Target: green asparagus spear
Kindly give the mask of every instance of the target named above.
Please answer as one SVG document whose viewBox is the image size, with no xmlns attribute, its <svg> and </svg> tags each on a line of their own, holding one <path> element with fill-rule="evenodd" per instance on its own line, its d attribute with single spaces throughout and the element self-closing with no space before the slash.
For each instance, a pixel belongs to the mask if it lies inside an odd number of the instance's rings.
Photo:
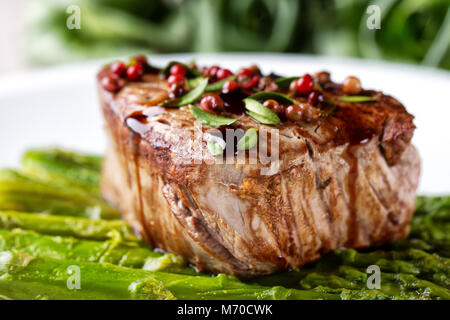
<svg viewBox="0 0 450 320">
<path fill-rule="evenodd" d="M 277 285 L 286 287 L 291 288 L 297 288 L 297 289 L 301 288 L 299 283 L 302 278 L 306 275 L 297 268 L 296 269 L 285 272 L 273 274 L 253 279 L 247 280 L 247 282 L 261 285 L 266 286 L 277 286 Z"/>
<path fill-rule="evenodd" d="M 49 235 L 71 236 L 77 238 L 97 240 L 106 240 L 117 234 L 125 240 L 132 241 L 139 241 L 130 228 L 123 220 L 95 220 L 79 217 L 45 215 L 33 213 L 27 213 L 11 211 L 0 211 L 0 228 L 9 229 L 19 228 L 29 230 L 33 230 L 39 233 Z"/>
<path fill-rule="evenodd" d="M 450 221 L 450 196 L 433 196 L 435 197 L 418 196 L 416 199 L 416 211 L 414 215 L 414 220 L 424 216 L 431 218 L 434 220 L 446 221 Z"/>
<path fill-rule="evenodd" d="M 343 299 L 353 298 L 364 299 L 364 295 L 366 295 L 371 291 L 367 287 L 367 274 L 356 268 L 348 266 L 340 266 L 335 272 L 329 272 L 324 273 L 316 272 L 309 272 L 301 282 L 302 287 L 306 289 L 312 289 L 324 292 L 340 292 Z M 380 289 L 375 289 L 377 294 L 377 299 L 383 298 L 390 299 L 450 299 L 450 291 L 447 289 L 434 283 L 421 279 L 409 274 L 381 272 L 381 284 Z"/>
<path fill-rule="evenodd" d="M 267 287 L 251 284 L 246 284 L 233 277 L 222 274 L 212 277 L 189 276 L 171 273 L 155 272 L 155 278 L 163 283 L 165 288 L 169 290 L 179 299 L 197 299 L 204 300 L 227 299 L 234 299 L 239 300 L 243 299 L 274 300 L 300 300 L 323 299 L 339 299 L 339 296 L 335 294 L 316 292 L 312 290 L 303 290 L 289 289 L 279 286 Z"/>
<path fill-rule="evenodd" d="M 382 279 L 394 281 L 399 284 L 403 295 L 406 292 L 418 293 L 420 296 L 417 298 L 422 299 L 430 298 L 428 299 L 439 299 L 450 300 L 450 292 L 449 290 L 429 281 L 424 280 L 408 274 L 388 274 L 384 273 Z"/>
<path fill-rule="evenodd" d="M 93 196 L 89 193 L 77 188 L 51 186 L 39 181 L 32 179 L 12 170 L 0 170 L 0 210 L 9 210 L 31 212 L 38 212 L 59 215 L 77 216 L 95 219 L 116 219 L 120 218 L 120 213 L 105 202 L 97 197 Z"/>
<path fill-rule="evenodd" d="M 393 297 L 389 295 L 388 295 L 381 291 L 376 289 L 364 289 L 354 290 L 342 289 L 344 290 L 340 290 L 340 298 L 343 300 L 382 300 L 393 299 Z"/>
<path fill-rule="evenodd" d="M 417 221 L 418 219 L 411 224 L 411 231 L 410 238 L 417 238 L 422 239 L 431 243 L 436 242 L 444 241 L 450 244 L 450 222 L 437 222 L 430 219 L 419 219 L 422 221 Z"/>
<path fill-rule="evenodd" d="M 221 274 L 213 277 L 203 277 L 160 272 L 153 272 L 116 266 L 108 263 L 98 263 L 63 260 L 58 260 L 50 258 L 36 258 L 20 252 L 10 251 L 2 251 L 0 255 L 0 295 L 16 299 L 34 299 L 38 298 L 53 299 L 167 299 L 175 298 L 182 299 L 323 299 L 338 299 L 340 295 L 306 290 L 297 290 L 280 287 L 267 287 L 245 284 L 233 277 Z M 72 267 L 79 268 L 80 284 L 80 290 L 70 290 L 67 285 L 69 277 L 68 271 Z"/>
<path fill-rule="evenodd" d="M 407 250 L 411 248 L 421 250 L 429 253 L 433 253 L 446 258 L 450 258 L 450 241 L 442 240 L 430 239 L 424 240 L 424 237 L 415 238 L 414 237 L 407 239 L 394 241 L 383 246 L 383 249 L 387 250 L 391 250 L 402 251 Z"/>
<path fill-rule="evenodd" d="M 353 282 L 334 274 L 326 274 L 326 275 L 316 272 L 309 272 L 300 282 L 301 286 L 306 289 L 311 289 L 319 286 L 335 288 L 352 289 L 358 289 L 361 287 L 359 283 Z"/>
<path fill-rule="evenodd" d="M 102 159 L 101 157 L 89 155 L 82 155 L 77 153 L 55 149 L 41 149 L 39 150 L 30 150 L 25 153 L 22 159 L 22 170 L 25 174 L 36 177 L 41 180 L 54 184 L 60 184 L 64 186 L 75 186 L 80 187 L 94 193 L 99 194 L 100 176 L 101 163 Z"/>
<path fill-rule="evenodd" d="M 450 259 L 444 258 L 434 254 L 430 254 L 421 250 L 413 249 L 409 249 L 405 251 L 383 251 L 379 250 L 368 253 L 361 253 L 351 249 L 341 251 L 337 251 L 332 254 L 340 258 L 343 265 L 365 268 L 370 265 L 378 265 L 383 272 L 402 273 L 414 275 L 418 275 L 428 280 L 433 280 L 434 274 L 440 273 L 442 282 L 438 284 L 446 286 L 450 281 Z"/>
<path fill-rule="evenodd" d="M 154 271 L 167 270 L 173 272 L 189 274 L 196 274 L 195 270 L 191 268 L 184 268 L 185 264 L 184 260 L 172 254 L 163 254 L 140 246 L 135 242 L 124 242 L 117 239 L 105 241 L 101 241 L 83 240 L 69 237 L 51 236 L 44 236 L 32 231 L 25 231 L 20 229 L 8 230 L 4 230 L 0 229 L 0 251 L 13 250 L 18 250 L 37 257 L 64 259 L 77 261 L 106 262 L 121 266 L 136 268 L 143 268 Z"/>
<path fill-rule="evenodd" d="M 377 251 L 362 253 L 352 249 L 336 251 L 323 258 L 316 263 L 302 268 L 298 271 L 269 276 L 253 281 L 259 284 L 282 282 L 284 286 L 291 288 L 301 288 L 318 290 L 322 292 L 339 292 L 342 299 L 386 298 L 391 299 L 426 299 L 437 298 L 442 299 L 448 297 L 449 291 L 449 275 L 450 269 L 449 260 L 423 251 L 406 247 L 407 250 L 401 252 L 393 251 Z M 381 268 L 382 290 L 370 291 L 366 286 L 367 275 L 366 268 L 374 263 Z M 300 287 L 293 282 L 297 280 Z M 291 284 L 288 279 L 292 280 Z"/>
<path fill-rule="evenodd" d="M 150 273 L 135 269 L 120 267 L 105 263 L 97 263 L 50 259 L 36 258 L 25 253 L 13 251 L 2 251 L 0 255 L 0 295 L 13 299 L 56 299 L 60 300 L 73 299 L 87 299 L 91 300 L 108 299 L 174 299 L 173 293 L 164 288 L 162 283 L 153 277 L 149 276 Z M 76 278 L 70 278 L 79 276 L 81 286 L 77 286 Z"/>
</svg>

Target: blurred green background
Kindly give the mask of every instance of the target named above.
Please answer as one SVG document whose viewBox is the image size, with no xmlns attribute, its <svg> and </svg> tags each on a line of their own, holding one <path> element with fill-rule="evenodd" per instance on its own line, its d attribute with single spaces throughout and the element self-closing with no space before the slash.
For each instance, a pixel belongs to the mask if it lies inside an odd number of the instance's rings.
<svg viewBox="0 0 450 320">
<path fill-rule="evenodd" d="M 348 56 L 409 62 L 450 69 L 450 0 L 382 0 L 376 1 L 354 0 L 208 0 L 152 0 L 148 1 L 134 0 L 74 0 L 66 1 L 34 0 L 28 2 L 27 15 L 28 24 L 26 44 L 27 59 L 34 65 L 50 64 L 84 59 L 144 53 L 191 52 L 286 52 L 341 56 Z M 65 10 L 73 3 L 81 8 L 81 30 L 69 30 L 65 25 L 69 15 Z M 378 5 L 381 10 L 381 29 L 369 30 L 365 24 L 370 15 L 366 11 L 369 5 Z"/>
</svg>

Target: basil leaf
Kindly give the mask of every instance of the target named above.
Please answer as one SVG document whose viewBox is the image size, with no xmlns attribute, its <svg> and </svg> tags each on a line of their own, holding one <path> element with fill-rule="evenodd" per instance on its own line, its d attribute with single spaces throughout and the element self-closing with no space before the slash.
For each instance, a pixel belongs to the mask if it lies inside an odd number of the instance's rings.
<svg viewBox="0 0 450 320">
<path fill-rule="evenodd" d="M 237 121 L 238 119 L 233 118 L 229 118 L 217 115 L 207 112 L 200 108 L 196 106 L 192 106 L 191 105 L 190 110 L 193 116 L 203 125 L 217 128 L 218 127 L 226 125 L 229 125 Z"/>
<path fill-rule="evenodd" d="M 290 85 L 291 82 L 295 80 L 299 79 L 299 77 L 282 77 L 284 78 L 279 78 L 274 81 L 274 82 L 279 88 L 284 89 L 288 89 Z"/>
<path fill-rule="evenodd" d="M 185 67 L 187 72 L 187 75 L 191 77 L 197 77 L 202 75 L 202 73 L 200 71 L 193 69 L 189 67 L 185 64 L 177 61 L 172 61 L 168 63 L 164 69 L 162 69 L 160 73 L 168 75 L 172 66 L 176 64 L 179 64 Z"/>
<path fill-rule="evenodd" d="M 366 96 L 340 96 L 342 97 L 338 97 L 338 100 L 345 102 L 353 103 L 360 102 L 367 102 L 376 101 L 376 99 L 372 97 Z"/>
<path fill-rule="evenodd" d="M 206 87 L 208 84 L 208 78 L 203 78 L 205 79 L 200 80 L 198 86 L 194 88 L 186 94 L 180 98 L 175 99 L 171 100 L 167 100 L 162 103 L 163 106 L 170 107 L 180 107 L 194 102 L 200 98 L 204 92 Z"/>
<path fill-rule="evenodd" d="M 257 129 L 255 128 L 251 128 L 246 131 L 246 132 L 243 137 L 239 140 L 237 145 L 237 149 L 241 151 L 246 150 L 248 150 L 252 148 L 257 144 L 258 138 Z"/>
<path fill-rule="evenodd" d="M 296 101 L 292 99 L 286 95 L 278 92 L 265 91 L 261 91 L 250 96 L 249 98 L 256 100 L 263 100 L 272 99 L 277 101 L 281 103 L 296 104 Z"/>
<path fill-rule="evenodd" d="M 236 75 L 232 75 L 234 76 L 231 76 L 216 82 L 207 86 L 205 91 L 207 92 L 216 91 L 221 91 L 223 86 L 227 81 L 236 79 Z"/>
<path fill-rule="evenodd" d="M 259 122 L 263 124 L 274 124 L 271 119 L 268 118 L 253 112 L 249 111 L 247 111 L 247 113 L 250 117 Z"/>
<path fill-rule="evenodd" d="M 186 82 L 189 88 L 193 88 L 198 86 L 200 82 L 203 78 L 204 77 L 195 77 L 197 78 L 186 79 Z"/>
<path fill-rule="evenodd" d="M 209 151 L 211 155 L 215 156 L 222 155 L 224 151 L 224 150 L 221 145 L 217 142 L 211 141 L 207 141 L 207 146 Z"/>
<path fill-rule="evenodd" d="M 245 108 L 247 109 L 247 113 L 253 118 L 258 121 L 264 124 L 280 124 L 281 122 L 280 118 L 272 111 L 257 101 L 253 99 L 249 98 L 247 98 L 243 100 L 245 104 Z"/>
</svg>

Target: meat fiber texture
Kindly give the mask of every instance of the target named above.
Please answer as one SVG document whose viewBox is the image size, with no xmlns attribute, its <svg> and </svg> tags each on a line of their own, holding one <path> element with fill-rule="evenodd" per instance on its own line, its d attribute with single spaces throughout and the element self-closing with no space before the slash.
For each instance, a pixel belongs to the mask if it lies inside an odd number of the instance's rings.
<svg viewBox="0 0 450 320">
<path fill-rule="evenodd" d="M 242 129 L 254 128 L 269 132 L 267 140 L 278 140 L 279 148 L 268 152 L 277 159 L 275 168 L 273 163 L 226 163 L 209 154 L 204 135 L 208 128 L 199 124 L 186 106 L 179 108 L 163 108 L 156 105 L 168 98 L 168 87 L 166 81 L 147 74 L 141 82 L 129 83 L 115 95 L 100 87 L 100 99 L 110 143 L 102 170 L 102 190 L 105 197 L 121 209 L 126 220 L 153 246 L 185 257 L 202 271 L 222 272 L 242 277 L 255 277 L 300 266 L 313 261 L 331 250 L 343 247 L 364 248 L 407 237 L 414 208 L 420 168 L 419 154 L 410 142 L 414 129 L 413 118 L 397 100 L 381 93 L 371 92 L 377 96 L 377 102 L 367 104 L 339 102 L 331 115 L 302 123 L 287 122 L 276 126 L 264 125 L 243 114 L 236 125 Z M 326 98 L 335 97 L 340 94 L 341 86 L 331 82 L 324 85 Z"/>
</svg>

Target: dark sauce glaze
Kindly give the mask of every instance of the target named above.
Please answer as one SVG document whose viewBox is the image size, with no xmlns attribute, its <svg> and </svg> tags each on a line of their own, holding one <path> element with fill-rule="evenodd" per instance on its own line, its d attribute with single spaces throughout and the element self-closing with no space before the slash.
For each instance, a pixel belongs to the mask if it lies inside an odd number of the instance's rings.
<svg viewBox="0 0 450 320">
<path fill-rule="evenodd" d="M 134 112 L 126 118 L 127 125 L 128 123 L 128 122 L 132 123 L 133 121 L 128 121 L 132 119 L 133 119 L 142 124 L 146 124 L 149 123 L 148 118 L 148 116 L 141 110 Z"/>
<path fill-rule="evenodd" d="M 146 115 L 140 114 L 141 115 L 128 116 L 124 122 L 125 124 L 131 132 L 140 137 L 144 136 L 145 133 L 148 129 L 149 128 L 145 125 L 148 124 L 148 119 Z"/>
<path fill-rule="evenodd" d="M 151 118 L 162 114 L 167 112 L 165 108 L 158 106 L 154 106 L 152 107 L 147 107 L 144 109 L 137 110 L 132 112 L 132 113 L 125 117 L 124 122 L 127 127 L 132 131 L 141 136 L 143 136 L 146 131 L 148 131 L 148 127 L 146 126 Z"/>
<path fill-rule="evenodd" d="M 350 103 L 341 101 L 338 98 L 345 95 L 342 90 L 342 86 L 330 81 L 324 85 L 324 96 L 327 102 L 332 101 L 333 109 L 328 116 L 324 117 L 326 125 L 331 125 L 339 128 L 335 143 L 339 145 L 347 143 L 352 146 L 362 145 L 368 142 L 374 137 L 381 137 L 383 133 L 385 123 L 390 118 L 395 117 L 398 113 L 405 114 L 412 125 L 413 116 L 408 114 L 402 104 L 393 98 L 376 91 L 370 90 L 364 90 L 358 95 L 372 97 L 376 101 Z"/>
<path fill-rule="evenodd" d="M 148 107 L 144 109 L 134 111 L 125 118 L 124 122 L 130 133 L 129 138 L 131 148 L 133 157 L 134 167 L 139 203 L 139 219 L 144 230 L 143 235 L 147 243 L 152 247 L 157 247 L 154 241 L 151 237 L 151 233 L 148 225 L 148 221 L 145 217 L 143 199 L 140 171 L 140 165 L 139 161 L 140 157 L 140 145 L 143 135 L 148 129 L 146 125 L 149 123 L 149 119 L 166 112 L 165 108 L 158 106 Z"/>
<path fill-rule="evenodd" d="M 143 235 L 145 240 L 151 247 L 155 247 L 155 243 L 151 237 L 151 234 L 147 223 L 148 223 L 147 219 L 145 218 L 144 209 L 141 179 L 140 172 L 140 165 L 139 161 L 140 157 L 140 144 L 142 139 L 140 134 L 136 132 L 129 126 L 128 126 L 130 134 L 129 135 L 129 141 L 132 152 L 136 182 L 138 197 L 138 204 L 139 206 L 138 211 L 138 215 L 140 223 L 144 230 Z M 130 120 L 134 120 L 132 117 Z M 127 121 L 127 126 L 129 121 Z"/>
<path fill-rule="evenodd" d="M 345 246 L 352 247 L 354 243 L 356 243 L 359 236 L 358 217 L 356 210 L 356 199 L 358 192 L 357 188 L 358 170 L 358 158 L 354 154 L 354 146 L 347 146 L 344 156 L 345 161 L 347 162 L 349 166 L 348 181 L 349 201 L 348 205 L 349 209 L 349 216 L 348 218 L 350 222 L 348 225 L 348 231 L 347 238 L 348 240 Z"/>
<path fill-rule="evenodd" d="M 351 145 L 360 145 L 369 142 L 373 137 L 381 134 L 384 121 L 386 117 L 383 115 L 376 119 L 373 114 L 364 114 L 364 110 L 357 106 L 352 106 L 347 103 L 339 103 L 329 117 L 328 121 L 332 123 L 338 127 L 340 132 L 340 137 L 339 145 L 347 142 Z M 374 104 L 374 102 L 366 102 L 366 104 Z"/>
</svg>

